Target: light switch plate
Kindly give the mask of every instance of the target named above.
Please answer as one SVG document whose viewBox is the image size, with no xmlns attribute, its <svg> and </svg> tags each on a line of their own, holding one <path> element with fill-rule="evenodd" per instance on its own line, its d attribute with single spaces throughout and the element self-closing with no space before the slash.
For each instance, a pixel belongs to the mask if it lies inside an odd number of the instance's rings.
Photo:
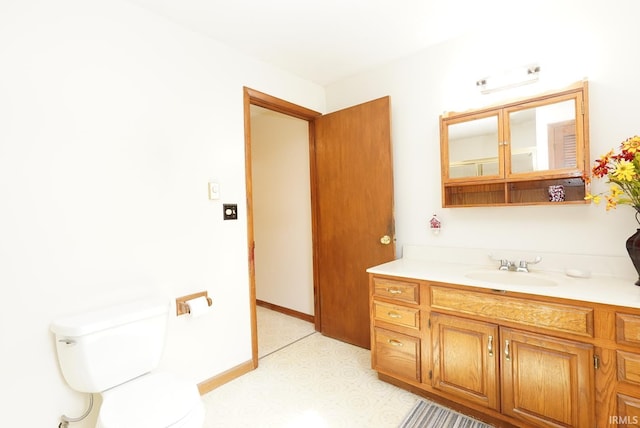
<svg viewBox="0 0 640 428">
<path fill-rule="evenodd" d="M 220 198 L 220 187 L 219 183 L 215 182 L 209 182 L 208 185 L 208 191 L 209 199 L 212 200 L 216 200 Z"/>
</svg>

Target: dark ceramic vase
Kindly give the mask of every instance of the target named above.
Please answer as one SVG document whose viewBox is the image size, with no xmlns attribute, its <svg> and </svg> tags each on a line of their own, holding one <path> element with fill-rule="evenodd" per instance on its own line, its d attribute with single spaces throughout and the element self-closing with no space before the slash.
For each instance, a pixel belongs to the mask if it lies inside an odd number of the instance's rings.
<svg viewBox="0 0 640 428">
<path fill-rule="evenodd" d="M 639 275 L 639 279 L 634 284 L 640 286 L 640 229 L 637 229 L 636 233 L 629 237 L 626 242 L 626 248 L 628 253 L 635 268 Z"/>
</svg>

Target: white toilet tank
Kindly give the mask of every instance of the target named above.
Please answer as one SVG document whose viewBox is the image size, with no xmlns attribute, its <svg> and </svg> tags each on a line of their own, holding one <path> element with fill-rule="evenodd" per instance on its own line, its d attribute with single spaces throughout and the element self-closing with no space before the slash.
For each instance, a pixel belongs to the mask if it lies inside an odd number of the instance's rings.
<svg viewBox="0 0 640 428">
<path fill-rule="evenodd" d="M 51 330 L 55 334 L 58 359 L 64 378 L 71 388 L 77 391 L 91 393 L 101 392 L 151 371 L 158 365 L 163 349 L 170 304 L 169 300 L 152 298 L 117 305 L 56 320 L 51 325 Z"/>
</svg>

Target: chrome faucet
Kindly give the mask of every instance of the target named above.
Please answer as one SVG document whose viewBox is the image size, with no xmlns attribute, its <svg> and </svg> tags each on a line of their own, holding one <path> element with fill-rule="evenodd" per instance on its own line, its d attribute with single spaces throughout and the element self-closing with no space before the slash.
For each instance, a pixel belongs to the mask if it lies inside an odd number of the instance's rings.
<svg viewBox="0 0 640 428">
<path fill-rule="evenodd" d="M 529 264 L 525 261 L 520 261 L 518 266 L 516 269 L 517 272 L 529 272 L 528 265 Z"/>
<path fill-rule="evenodd" d="M 514 262 L 504 259 L 500 259 L 500 265 L 499 270 L 504 271 L 510 271 L 515 270 L 515 266 Z"/>
<path fill-rule="evenodd" d="M 527 261 L 523 260 L 519 261 L 518 267 L 516 269 L 517 272 L 529 272 L 528 264 L 534 264 L 538 263 L 543 259 L 539 256 L 535 256 L 537 257 L 532 261 Z"/>
<path fill-rule="evenodd" d="M 504 271 L 527 272 L 529 272 L 529 265 L 538 263 L 543 259 L 539 256 L 535 256 L 537 257 L 532 261 L 520 260 L 517 264 L 513 261 L 505 259 L 499 259 L 500 263 L 499 270 Z"/>
</svg>

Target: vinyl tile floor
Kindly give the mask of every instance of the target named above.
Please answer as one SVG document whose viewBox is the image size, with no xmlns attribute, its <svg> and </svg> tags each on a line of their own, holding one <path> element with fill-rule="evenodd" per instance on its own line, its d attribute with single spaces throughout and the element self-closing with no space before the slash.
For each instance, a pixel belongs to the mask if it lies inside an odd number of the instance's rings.
<svg viewBox="0 0 640 428">
<path fill-rule="evenodd" d="M 204 428 L 294 428 L 376 428 L 397 427 L 419 397 L 411 393 L 379 380 L 376 373 L 370 367 L 370 351 L 326 337 L 314 331 L 313 324 L 285 315 L 258 306 L 259 367 L 252 371 L 202 396 L 207 410 Z"/>
</svg>

